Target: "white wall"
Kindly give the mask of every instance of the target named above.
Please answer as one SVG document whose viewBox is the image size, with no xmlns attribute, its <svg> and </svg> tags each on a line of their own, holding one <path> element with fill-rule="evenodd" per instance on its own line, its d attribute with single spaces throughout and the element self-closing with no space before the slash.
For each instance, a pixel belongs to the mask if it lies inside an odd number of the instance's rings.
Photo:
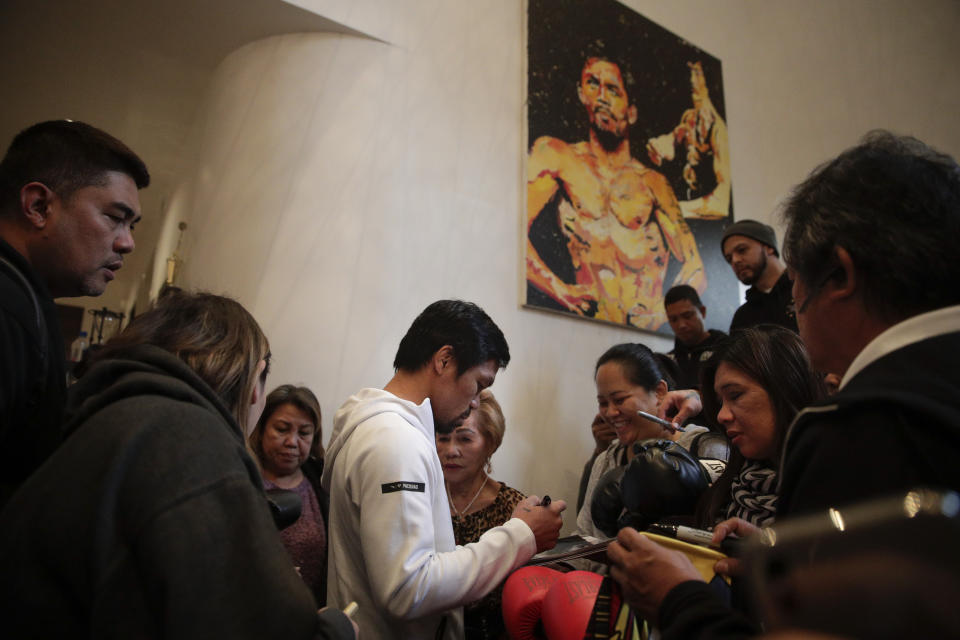
<svg viewBox="0 0 960 640">
<path fill-rule="evenodd" d="M 781 230 L 777 220 L 769 217 L 777 204 L 813 167 L 852 145 L 869 129 L 882 128 L 913 135 L 956 157 L 960 156 L 960 129 L 955 116 L 960 108 L 960 88 L 952 62 L 960 52 L 960 44 L 954 35 L 960 27 L 960 4 L 953 0 L 860 0 L 795 2 L 790 0 L 705 2 L 690 0 L 663 2 L 634 0 L 626 3 L 720 58 L 723 64 L 737 218 L 752 217 L 772 222 Z"/>
<path fill-rule="evenodd" d="M 669 349 L 668 341 L 645 334 L 521 308 L 522 204 L 523 8 L 519 2 L 450 0 L 297 0 L 297 4 L 385 42 L 340 35 L 280 36 L 244 46 L 220 64 L 195 129 L 195 168 L 174 197 L 176 215 L 191 224 L 184 242 L 185 284 L 235 295 L 252 310 L 270 336 L 276 366 L 270 383 L 304 382 L 319 393 L 328 435 L 332 413 L 347 396 L 363 386 L 381 386 L 389 379 L 394 348 L 414 317 L 429 301 L 458 296 L 481 304 L 504 330 L 514 357 L 493 388 L 508 417 L 507 438 L 494 460 L 494 476 L 524 491 L 574 499 L 580 470 L 593 445 L 588 427 L 596 410 L 591 365 L 613 343 L 638 339 L 657 349 Z M 811 169 L 877 125 L 917 135 L 956 155 L 960 152 L 960 132 L 955 122 L 960 93 L 949 68 L 960 52 L 954 36 L 960 21 L 960 5 L 950 0 L 915 2 L 786 2 L 708 1 L 634 2 L 628 4 L 722 59 L 723 64 L 737 216 L 768 220 L 781 197 Z"/>
</svg>

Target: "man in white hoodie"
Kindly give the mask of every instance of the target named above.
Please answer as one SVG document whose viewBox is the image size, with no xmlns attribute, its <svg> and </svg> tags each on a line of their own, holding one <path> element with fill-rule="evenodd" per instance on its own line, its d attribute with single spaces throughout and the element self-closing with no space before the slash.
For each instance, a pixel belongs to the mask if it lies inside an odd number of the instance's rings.
<svg viewBox="0 0 960 640">
<path fill-rule="evenodd" d="M 560 499 L 545 507 L 535 495 L 518 505 L 510 521 L 485 533 L 477 543 L 456 547 L 441 465 L 436 451 L 435 432 L 449 433 L 477 408 L 479 392 L 493 384 L 497 372 L 509 362 L 509 350 L 502 332 L 479 306 L 468 302 L 443 299 L 428 306 L 414 322 L 401 342 L 394 362 L 395 375 L 384 389 L 363 389 L 346 401 L 336 414 L 322 482 L 330 494 L 329 531 L 328 605 L 342 608 L 353 600 L 360 606 L 355 618 L 364 637 L 408 639 L 463 638 L 462 605 L 480 599 L 539 551 L 554 547 L 558 537 L 565 503 Z"/>
</svg>

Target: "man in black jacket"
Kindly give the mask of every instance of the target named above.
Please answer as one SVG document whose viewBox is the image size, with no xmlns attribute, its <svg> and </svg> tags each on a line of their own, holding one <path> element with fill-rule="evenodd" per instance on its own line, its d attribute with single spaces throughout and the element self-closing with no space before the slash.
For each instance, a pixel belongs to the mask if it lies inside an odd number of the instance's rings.
<svg viewBox="0 0 960 640">
<path fill-rule="evenodd" d="M 783 248 L 795 277 L 793 289 L 800 332 L 816 369 L 841 373 L 839 392 L 827 401 L 801 412 L 788 432 L 780 482 L 780 514 L 794 515 L 924 485 L 960 490 L 960 367 L 960 261 L 956 256 L 960 225 L 960 167 L 953 158 L 933 150 L 917 140 L 876 131 L 866 141 L 820 169 L 796 189 L 784 212 L 788 227 Z"/>
<path fill-rule="evenodd" d="M 664 297 L 664 305 L 668 321 L 675 335 L 675 347 L 667 354 L 677 365 L 680 373 L 674 387 L 682 389 L 700 389 L 699 374 L 702 364 L 711 357 L 717 344 L 727 336 L 724 332 L 705 328 L 704 321 L 707 311 L 695 289 L 687 285 L 678 285 L 671 288 Z"/>
<path fill-rule="evenodd" d="M 796 332 L 798 328 L 791 289 L 792 282 L 778 251 L 775 232 L 771 226 L 753 220 L 741 220 L 726 228 L 721 239 L 722 254 L 740 281 L 751 288 L 747 290 L 745 303 L 737 309 L 731 322 L 730 332 L 764 323 L 781 325 Z"/>
<path fill-rule="evenodd" d="M 955 160 L 912 138 L 874 131 L 860 144 L 821 167 L 793 191 L 783 212 L 788 226 L 784 243 L 785 256 L 794 276 L 793 292 L 800 332 L 816 369 L 842 373 L 838 394 L 801 412 L 787 432 L 779 483 L 778 521 L 921 486 L 960 490 L 960 367 L 960 261 L 956 257 L 956 240 L 960 235 L 960 167 Z M 650 615 L 659 615 L 664 637 L 744 637 L 750 626 L 729 616 L 702 586 L 689 580 L 689 570 L 675 555 L 624 529 L 621 544 L 610 545 L 614 576 L 623 584 L 627 597 Z M 638 587 L 644 577 L 654 583 Z"/>
<path fill-rule="evenodd" d="M 147 186 L 150 178 L 143 161 L 117 139 L 87 124 L 67 120 L 39 123 L 17 134 L 0 164 L 0 396 L 0 502 L 49 456 L 61 439 L 60 422 L 66 391 L 64 346 L 53 298 L 101 294 L 123 264 L 123 257 L 135 248 L 131 230 L 140 217 L 139 189 Z"/>
</svg>

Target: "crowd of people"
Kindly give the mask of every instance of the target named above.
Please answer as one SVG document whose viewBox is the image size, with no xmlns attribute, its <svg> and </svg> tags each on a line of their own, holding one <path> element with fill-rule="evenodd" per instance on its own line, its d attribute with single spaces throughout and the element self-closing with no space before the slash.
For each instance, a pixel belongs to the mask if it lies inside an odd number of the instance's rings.
<svg viewBox="0 0 960 640">
<path fill-rule="evenodd" d="M 126 145 L 87 124 L 65 121 L 36 124 L 16 137 L 0 165 L 0 346 L 4 369 L 0 387 L 2 605 L 6 626 L 24 637 L 172 637 L 471 638 L 519 637 L 502 604 L 504 580 L 558 541 L 566 502 L 526 495 L 493 478 L 492 457 L 504 440 L 507 419 L 489 387 L 512 357 L 504 333 L 483 309 L 470 302 L 439 299 L 418 315 L 399 344 L 387 386 L 359 390 L 337 409 L 325 451 L 320 403 L 310 389 L 285 383 L 268 393 L 270 343 L 252 315 L 233 299 L 207 293 L 170 290 L 100 349 L 68 392 L 53 297 L 101 294 L 134 246 L 131 230 L 140 217 L 137 190 L 150 182 L 145 165 Z M 707 311 L 694 288 L 682 283 L 663 296 L 663 312 L 676 334 L 675 350 L 662 355 L 639 343 L 615 344 L 599 356 L 593 369 L 598 411 L 591 427 L 596 447 L 584 470 L 576 517 L 577 535 L 610 541 L 606 569 L 635 613 L 657 627 L 660 638 L 745 638 L 761 633 L 760 621 L 736 587 L 745 567 L 735 558 L 722 558 L 714 570 L 734 580 L 732 604 L 707 583 L 688 557 L 641 532 L 649 525 L 681 524 L 711 531 L 713 545 L 806 515 L 921 486 L 960 491 L 960 286 L 954 239 L 960 235 L 960 165 L 915 139 L 877 132 L 814 171 L 784 204 L 783 259 L 772 227 L 756 221 L 740 220 L 724 232 L 720 248 L 739 280 L 751 287 L 727 334 L 704 326 Z M 300 515 L 280 530 L 271 513 L 267 491 L 295 495 Z M 812 631 L 831 632 L 829 616 Z"/>
</svg>

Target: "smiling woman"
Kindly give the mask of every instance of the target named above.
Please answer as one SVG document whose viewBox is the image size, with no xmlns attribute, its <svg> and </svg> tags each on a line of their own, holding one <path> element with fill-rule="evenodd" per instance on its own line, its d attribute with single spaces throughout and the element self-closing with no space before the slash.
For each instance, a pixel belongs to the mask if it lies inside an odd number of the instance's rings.
<svg viewBox="0 0 960 640">
<path fill-rule="evenodd" d="M 661 441 L 654 448 L 668 453 L 675 444 L 699 457 L 701 445 L 706 445 L 707 428 L 688 424 L 682 432 L 642 416 L 639 412 L 656 416 L 661 402 L 669 390 L 668 380 L 655 354 L 647 346 L 637 343 L 623 343 L 611 347 L 598 360 L 595 371 L 595 378 L 599 415 L 615 430 L 617 438 L 596 459 L 591 470 L 583 503 L 577 518 L 577 534 L 600 538 L 606 537 L 609 523 L 598 522 L 595 515 L 600 511 L 607 512 L 612 523 L 616 523 L 623 508 L 619 498 L 619 480 L 612 483 L 602 479 L 607 473 L 627 466 L 643 448 L 636 445 L 644 441 Z M 605 495 L 614 497 L 612 502 L 598 510 L 593 500 L 596 494 L 600 503 L 606 503 Z M 658 487 L 645 487 L 643 491 L 652 496 L 658 492 Z M 638 459 L 637 466 L 648 468 L 652 466 Z M 608 490 L 599 488 L 615 484 L 617 488 Z M 683 509 L 692 510 L 692 502 Z M 668 515 L 688 515 L 674 512 Z M 652 456 L 658 457 L 658 453 L 653 451 Z"/>
</svg>

